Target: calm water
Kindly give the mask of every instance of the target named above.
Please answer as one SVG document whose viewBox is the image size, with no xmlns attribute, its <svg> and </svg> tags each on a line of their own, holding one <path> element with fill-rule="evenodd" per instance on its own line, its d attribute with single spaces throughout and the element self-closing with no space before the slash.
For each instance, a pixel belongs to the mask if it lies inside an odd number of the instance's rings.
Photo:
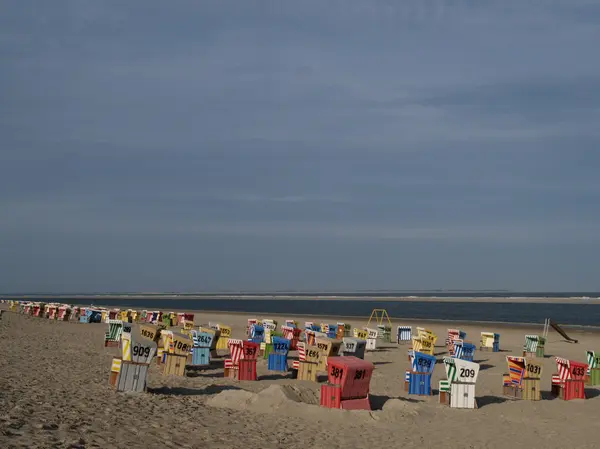
<svg viewBox="0 0 600 449">
<path fill-rule="evenodd" d="M 177 309 L 232 312 L 244 312 L 261 314 L 330 316 L 361 317 L 368 317 L 374 308 L 385 308 L 390 316 L 396 319 L 404 318 L 467 321 L 487 321 L 543 324 L 545 318 L 550 318 L 557 323 L 567 325 L 600 326 L 600 305 L 592 304 L 495 303 L 489 302 L 423 302 L 406 300 L 398 301 L 325 300 L 285 300 L 245 299 L 241 300 L 204 297 L 200 299 L 168 299 L 148 297 L 144 299 L 136 299 L 120 298 L 116 299 L 100 298 L 79 299 L 75 302 L 82 304 L 94 304 L 112 307 L 160 310 L 164 311 Z M 46 302 L 61 302 L 59 298 L 47 298 Z M 64 299 L 63 302 L 74 303 L 74 299 Z"/>
</svg>

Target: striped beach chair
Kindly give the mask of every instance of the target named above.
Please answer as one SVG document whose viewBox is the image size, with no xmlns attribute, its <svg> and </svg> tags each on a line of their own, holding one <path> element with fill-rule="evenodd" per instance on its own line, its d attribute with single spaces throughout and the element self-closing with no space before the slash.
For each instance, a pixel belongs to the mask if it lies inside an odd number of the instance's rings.
<svg viewBox="0 0 600 449">
<path fill-rule="evenodd" d="M 298 360 L 296 360 L 292 361 L 292 369 L 297 370 L 301 361 L 305 361 L 306 359 L 306 352 L 305 347 L 306 349 L 306 344 L 303 342 L 299 342 L 297 346 L 298 352 Z"/>
<path fill-rule="evenodd" d="M 412 327 L 410 326 L 399 326 L 401 325 L 397 326 L 397 342 L 398 344 L 405 343 L 410 343 L 412 340 Z"/>
<path fill-rule="evenodd" d="M 587 384 L 590 386 L 600 386 L 600 354 L 593 351 L 586 351 L 587 360 L 588 362 L 587 379 Z"/>
<path fill-rule="evenodd" d="M 283 338 L 290 340 L 290 350 L 297 350 L 297 345 L 300 340 L 300 335 L 301 337 L 302 330 L 295 325 L 297 324 L 294 320 L 294 326 L 290 326 L 288 322 L 292 320 L 287 320 L 285 326 L 282 326 L 282 333 Z"/>
<path fill-rule="evenodd" d="M 590 375 L 591 369 L 600 367 L 598 365 L 598 359 L 596 356 L 595 351 L 588 351 L 590 350 L 586 351 L 586 357 L 588 365 L 587 374 Z"/>
<path fill-rule="evenodd" d="M 474 359 L 476 347 L 475 345 L 471 343 L 463 342 L 462 344 L 460 357 L 456 357 L 462 360 L 471 361 L 471 363 Z"/>
<path fill-rule="evenodd" d="M 584 363 L 559 357 L 555 357 L 557 365 L 558 373 L 560 383 L 556 388 L 553 383 L 553 393 L 557 393 L 560 398 L 565 400 L 578 399 L 585 399 L 585 378 L 588 365 Z"/>
<path fill-rule="evenodd" d="M 247 321 L 246 333 L 248 338 L 251 338 L 251 329 L 254 325 L 259 323 L 259 320 L 256 318 L 248 318 Z"/>
<path fill-rule="evenodd" d="M 543 358 L 544 356 L 545 338 L 538 335 L 525 335 L 525 342 L 523 350 L 525 356 L 534 357 L 538 357 Z"/>
<path fill-rule="evenodd" d="M 526 359 L 523 357 L 507 356 L 506 358 L 508 366 L 510 384 L 521 389 L 526 368 Z"/>
<path fill-rule="evenodd" d="M 105 347 L 110 346 L 118 346 L 120 341 L 123 328 L 123 320 L 118 320 L 110 319 L 108 322 L 108 330 L 105 335 L 104 343 Z"/>
</svg>

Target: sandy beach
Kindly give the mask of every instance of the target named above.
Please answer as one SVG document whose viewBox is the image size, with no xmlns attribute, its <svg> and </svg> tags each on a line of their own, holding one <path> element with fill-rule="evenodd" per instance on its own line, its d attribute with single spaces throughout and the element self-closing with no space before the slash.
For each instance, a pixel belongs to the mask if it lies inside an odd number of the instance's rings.
<svg viewBox="0 0 600 449">
<path fill-rule="evenodd" d="M 259 447 L 264 449 L 312 447 L 316 448 L 417 447 L 488 448 L 524 447 L 529 448 L 597 448 L 597 424 L 600 417 L 600 388 L 587 388 L 587 400 L 564 401 L 550 397 L 551 374 L 557 371 L 553 355 L 584 361 L 586 349 L 600 350 L 600 334 L 590 330 L 568 330 L 571 336 L 579 340 L 577 344 L 564 342 L 558 333 L 551 331 L 547 342 L 542 381 L 544 400 L 537 402 L 508 400 L 502 396 L 502 374 L 507 371 L 505 355 L 520 355 L 525 333 L 541 333 L 542 327 L 512 326 L 493 327 L 471 324 L 459 326 L 467 333 L 467 340 L 478 344 L 481 331 L 499 331 L 502 353 L 476 352 L 475 359 L 481 366 L 476 392 L 479 408 L 475 410 L 456 410 L 439 404 L 437 395 L 426 397 L 409 396 L 403 389 L 403 373 L 408 368 L 407 345 L 381 344 L 377 351 L 367 353 L 366 359 L 376 364 L 371 386 L 372 412 L 331 410 L 319 407 L 319 384 L 291 379 L 291 374 L 270 373 L 263 359 L 258 360 L 258 382 L 237 382 L 223 378 L 222 359 L 215 360 L 210 368 L 189 373 L 186 378 L 165 377 L 154 363 L 150 369 L 147 394 L 117 394 L 108 384 L 111 359 L 118 354 L 118 348 L 105 348 L 102 341 L 107 325 L 51 321 L 5 311 L 0 322 L 0 337 L 3 342 L 0 359 L 0 448 L 78 447 L 93 448 L 222 448 Z M 233 326 L 233 337 L 243 338 L 247 319 L 253 315 L 204 313 L 195 315 L 195 324 L 215 321 Z M 439 361 L 446 352 L 443 341 L 452 323 L 411 322 L 411 326 L 422 325 L 432 329 L 439 337 L 436 353 Z M 440 363 L 433 373 L 433 385 L 446 376 Z M 363 327 L 367 321 L 354 319 L 350 324 Z M 263 315 L 283 322 L 287 317 Z M 393 327 L 405 323 L 393 321 Z"/>
</svg>

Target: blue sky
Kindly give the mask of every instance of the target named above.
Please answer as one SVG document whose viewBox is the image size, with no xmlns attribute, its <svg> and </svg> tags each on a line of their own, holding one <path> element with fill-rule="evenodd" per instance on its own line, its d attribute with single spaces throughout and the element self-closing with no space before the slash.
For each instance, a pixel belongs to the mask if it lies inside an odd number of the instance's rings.
<svg viewBox="0 0 600 449">
<path fill-rule="evenodd" d="M 244 289 L 417 289 L 440 288 L 541 290 L 600 290 L 598 255 L 600 250 L 600 61 L 597 48 L 600 37 L 600 3 L 586 0 L 475 1 L 471 0 L 193 1 L 82 1 L 24 2 L 2 1 L 0 17 L 0 291 L 186 291 Z"/>
</svg>

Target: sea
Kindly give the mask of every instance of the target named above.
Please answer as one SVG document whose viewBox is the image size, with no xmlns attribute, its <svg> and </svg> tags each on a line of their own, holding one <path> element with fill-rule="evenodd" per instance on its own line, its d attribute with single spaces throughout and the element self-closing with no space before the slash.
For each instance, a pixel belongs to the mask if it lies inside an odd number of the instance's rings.
<svg viewBox="0 0 600 449">
<path fill-rule="evenodd" d="M 154 310 L 189 310 L 259 314 L 271 314 L 295 316 L 369 317 L 374 308 L 384 309 L 397 322 L 403 319 L 535 324 L 543 324 L 547 317 L 562 325 L 600 327 L 600 304 L 594 303 L 586 304 L 581 301 L 558 303 L 527 302 L 527 298 L 538 298 L 593 299 L 600 298 L 600 292 L 547 292 L 459 291 L 388 291 L 364 292 L 263 292 L 177 293 L 113 293 L 70 295 L 39 295 L 28 299 L 42 302 L 61 302 L 73 304 Z M 435 301 L 436 298 L 469 298 L 468 302 L 452 301 Z M 498 298 L 512 298 L 513 302 L 493 302 Z M 20 294 L 11 297 L 26 299 L 26 295 Z M 418 301 L 422 298 L 429 298 L 428 302 Z"/>
</svg>

